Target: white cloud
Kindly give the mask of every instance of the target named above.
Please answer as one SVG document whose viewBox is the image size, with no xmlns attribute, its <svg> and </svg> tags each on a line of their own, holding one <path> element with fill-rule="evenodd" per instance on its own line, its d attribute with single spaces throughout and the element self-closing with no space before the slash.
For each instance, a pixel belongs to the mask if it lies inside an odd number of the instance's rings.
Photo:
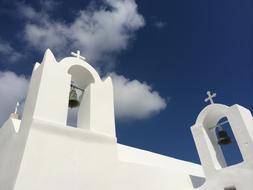
<svg viewBox="0 0 253 190">
<path fill-rule="evenodd" d="M 166 22 L 160 21 L 156 21 L 154 24 L 156 28 L 161 29 L 165 27 L 166 26 Z"/>
<path fill-rule="evenodd" d="M 52 11 L 57 8 L 58 8 L 58 7 L 60 4 L 61 3 L 55 0 L 40 0 L 40 4 L 42 9 L 46 9 L 48 11 Z"/>
<path fill-rule="evenodd" d="M 24 99 L 26 95 L 28 86 L 28 80 L 23 76 L 19 76 L 12 72 L 1 72 L 0 70 L 0 95 L 1 99 L 0 104 L 0 128 L 3 123 L 9 116 L 14 110 L 17 101 L 22 102 Z"/>
<path fill-rule="evenodd" d="M 116 117 L 119 119 L 144 119 L 156 113 L 157 113 L 166 108 L 167 104 L 166 100 L 161 97 L 158 92 L 152 90 L 152 87 L 145 83 L 143 83 L 137 80 L 130 80 L 124 77 L 125 76 L 120 76 L 112 72 L 110 75 L 112 77 L 114 88 L 114 97 Z"/>
<path fill-rule="evenodd" d="M 49 47 L 56 51 L 62 55 L 76 49 L 80 49 L 88 59 L 96 62 L 108 57 L 113 57 L 118 53 L 126 49 L 133 38 L 136 31 L 143 27 L 145 23 L 142 15 L 138 13 L 137 6 L 135 0 L 103 0 L 104 5 L 99 7 L 90 6 L 89 8 L 79 11 L 76 17 L 71 23 L 67 23 L 50 18 L 50 11 L 53 10 L 46 7 L 53 7 L 50 0 L 42 7 L 42 11 L 38 11 L 33 8 L 20 3 L 19 10 L 25 20 L 24 36 L 29 45 L 38 50 L 43 50 Z M 166 108 L 167 104 L 165 100 L 160 96 L 158 92 L 152 90 L 152 87 L 137 80 L 131 80 L 111 72 L 114 85 L 115 111 L 117 119 L 144 119 Z M 5 120 L 14 109 L 17 101 L 21 101 L 25 98 L 28 82 L 26 78 L 11 72 L 0 72 L 0 96 L 6 99 L 0 102 L 0 124 Z M 68 121 L 70 125 L 75 125 L 76 117 L 76 110 L 70 110 Z M 5 43 L 6 48 L 1 48 L 0 42 L 0 54 L 7 50 L 6 55 L 14 49 L 9 45 Z M 100 68 L 104 65 L 98 65 Z"/>
<path fill-rule="evenodd" d="M 2 59 L 6 60 L 10 63 L 12 63 L 17 62 L 20 58 L 21 60 L 22 55 L 17 51 L 7 42 L 1 39 L 0 40 L 0 55 Z"/>
<path fill-rule="evenodd" d="M 134 37 L 134 33 L 142 27 L 144 26 L 145 22 L 143 16 L 138 13 L 137 6 L 135 0 L 103 0 L 103 5 L 95 8 L 91 6 L 90 7 L 79 11 L 75 19 L 71 23 L 67 23 L 57 20 L 52 19 L 47 11 L 39 12 L 28 6 L 22 5 L 19 10 L 26 19 L 25 32 L 25 37 L 29 44 L 35 48 L 43 50 L 49 47 L 55 51 L 61 52 L 73 50 L 80 49 L 88 59 L 97 62 L 108 57 L 112 57 L 116 54 L 127 48 L 130 41 Z"/>
</svg>

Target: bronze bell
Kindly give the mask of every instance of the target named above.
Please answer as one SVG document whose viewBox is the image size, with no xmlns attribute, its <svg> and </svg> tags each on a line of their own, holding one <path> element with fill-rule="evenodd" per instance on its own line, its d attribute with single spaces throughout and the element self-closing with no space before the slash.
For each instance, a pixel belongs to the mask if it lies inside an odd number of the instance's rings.
<svg viewBox="0 0 253 190">
<path fill-rule="evenodd" d="M 80 104 L 79 99 L 78 101 L 76 90 L 72 87 L 70 92 L 69 95 L 69 108 L 74 108 L 79 106 Z"/>
<path fill-rule="evenodd" d="M 226 145 L 231 143 L 232 142 L 230 137 L 228 135 L 226 131 L 220 126 L 218 128 L 219 132 L 218 130 L 218 144 L 222 145 Z"/>
</svg>

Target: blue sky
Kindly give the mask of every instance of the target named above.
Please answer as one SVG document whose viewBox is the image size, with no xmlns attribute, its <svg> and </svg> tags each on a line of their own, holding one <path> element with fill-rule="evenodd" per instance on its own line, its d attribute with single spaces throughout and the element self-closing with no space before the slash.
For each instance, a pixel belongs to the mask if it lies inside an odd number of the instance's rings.
<svg viewBox="0 0 253 190">
<path fill-rule="evenodd" d="M 2 86 L 0 86 L 2 122 L 14 106 L 16 101 L 24 98 L 31 71 L 34 63 L 41 60 L 44 52 L 47 47 L 51 48 L 58 60 L 69 55 L 70 51 L 80 49 L 82 53 L 89 61 L 103 75 L 111 74 L 117 87 L 117 136 L 120 143 L 148 150 L 181 159 L 199 163 L 199 160 L 190 130 L 190 126 L 193 125 L 198 114 L 207 104 L 203 101 L 207 90 L 211 90 L 217 93 L 216 101 L 227 105 L 240 104 L 252 110 L 252 73 L 252 6 L 250 0 L 241 1 L 231 0 L 194 1 L 188 0 L 176 0 L 170 1 L 158 0 L 154 1 L 134 0 L 125 1 L 121 0 L 95 1 L 78 0 L 73 2 L 69 0 L 62 2 L 54 0 L 40 1 L 14 1 L 0 0 L 0 21 L 1 25 L 0 36 L 0 79 Z M 232 155 L 232 163 L 238 160 L 237 152 L 232 148 L 227 151 Z M 17 94 L 13 97 L 9 97 L 9 94 Z M 8 101 L 2 100 L 8 95 Z M 9 87 L 2 85 L 7 83 Z"/>
</svg>

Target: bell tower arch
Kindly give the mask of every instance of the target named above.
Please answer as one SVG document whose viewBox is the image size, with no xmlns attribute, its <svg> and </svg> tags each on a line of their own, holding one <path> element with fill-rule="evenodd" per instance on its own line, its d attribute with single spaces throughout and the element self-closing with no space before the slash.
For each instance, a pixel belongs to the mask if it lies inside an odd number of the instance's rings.
<svg viewBox="0 0 253 190">
<path fill-rule="evenodd" d="M 238 181 L 240 175 L 245 175 L 241 172 L 243 168 L 248 169 L 251 164 L 251 170 L 253 170 L 252 166 L 253 162 L 253 121 L 252 116 L 249 110 L 239 105 L 234 105 L 230 107 L 225 105 L 212 103 L 214 104 L 209 105 L 201 111 L 195 123 L 191 128 L 191 129 L 203 169 L 206 176 L 206 185 L 203 186 L 203 189 L 215 188 L 218 189 L 223 189 L 229 186 L 234 185 L 236 186 L 236 182 L 231 175 L 233 173 L 237 173 L 238 177 Z M 222 118 L 227 118 L 228 122 L 230 123 L 231 129 L 238 144 L 243 160 L 241 163 L 227 167 L 215 130 L 217 125 Z M 237 171 L 230 172 L 235 169 Z M 209 183 L 209 188 L 208 188 L 207 188 Z"/>
<path fill-rule="evenodd" d="M 113 93 L 113 88 L 111 78 L 109 77 L 104 80 L 102 80 L 94 68 L 79 57 L 67 57 L 58 62 L 56 61 L 52 52 L 48 49 L 45 54 L 41 64 L 37 63 L 34 68 L 24 111 L 23 118 L 29 118 L 37 121 L 57 124 L 63 127 L 67 125 L 68 106 L 69 100 L 69 95 L 71 88 L 71 82 L 73 81 L 79 88 L 84 90 L 80 100 L 80 104 L 77 116 L 77 128 L 88 130 L 110 136 L 115 138 L 115 125 L 114 116 Z"/>
</svg>

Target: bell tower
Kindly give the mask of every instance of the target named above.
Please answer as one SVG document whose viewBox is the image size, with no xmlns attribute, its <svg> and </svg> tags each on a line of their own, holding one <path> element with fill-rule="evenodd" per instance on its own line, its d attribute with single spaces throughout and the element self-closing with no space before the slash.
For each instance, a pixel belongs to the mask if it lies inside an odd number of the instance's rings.
<svg viewBox="0 0 253 190">
<path fill-rule="evenodd" d="M 36 63 L 32 74 L 31 81 L 25 105 L 23 117 L 24 122 L 30 120 L 34 122 L 41 122 L 66 127 L 68 110 L 68 106 L 79 106 L 77 117 L 77 128 L 102 134 L 115 139 L 114 103 L 113 105 L 113 88 L 111 78 L 109 77 L 104 80 L 102 80 L 94 68 L 86 62 L 84 57 L 80 56 L 80 51 L 71 54 L 76 57 L 67 57 L 58 62 L 56 60 L 52 52 L 47 48 L 42 63 Z M 73 97 L 75 91 L 75 87 L 82 90 L 82 94 L 78 100 L 77 97 Z M 73 100 L 76 100 L 73 105 Z"/>
<path fill-rule="evenodd" d="M 253 123 L 252 116 L 249 110 L 239 105 L 228 106 L 214 103 L 210 93 L 210 95 L 206 100 L 212 103 L 202 110 L 197 118 L 196 123 L 191 128 L 194 139 L 200 159 L 206 178 L 205 184 L 198 189 L 203 190 L 214 190 L 212 189 L 221 190 L 227 189 L 236 190 L 250 189 L 253 185 L 252 180 L 253 176 Z M 230 166 L 227 166 L 220 146 L 224 144 L 230 143 L 229 138 L 223 129 L 219 129 L 218 135 L 216 135 L 215 128 L 220 127 L 218 124 L 220 120 L 225 117 L 226 117 L 237 142 L 243 158 L 242 162 L 238 164 Z M 241 183 L 241 178 L 244 178 L 244 183 Z"/>
</svg>

